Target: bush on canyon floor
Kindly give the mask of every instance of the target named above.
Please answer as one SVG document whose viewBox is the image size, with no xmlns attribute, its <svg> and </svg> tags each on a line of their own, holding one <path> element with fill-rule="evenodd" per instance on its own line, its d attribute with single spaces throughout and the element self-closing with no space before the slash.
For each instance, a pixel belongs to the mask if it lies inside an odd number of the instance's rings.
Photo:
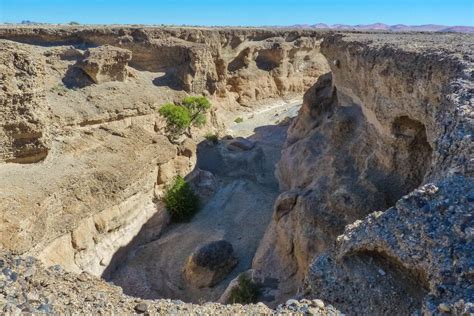
<svg viewBox="0 0 474 316">
<path fill-rule="evenodd" d="M 171 216 L 172 221 L 177 222 L 188 221 L 198 212 L 200 204 L 199 198 L 194 192 L 190 185 L 181 177 L 177 176 L 172 183 L 167 189 L 165 193 L 164 200 L 167 209 Z"/>
<path fill-rule="evenodd" d="M 254 282 L 250 278 L 250 277 L 244 274 L 240 274 L 238 281 L 238 286 L 232 289 L 230 295 L 230 303 L 236 304 L 234 303 L 246 304 L 257 303 L 260 292 L 260 287 Z"/>
<path fill-rule="evenodd" d="M 219 139 L 217 134 L 207 134 L 204 136 L 207 141 L 208 139 L 208 141 L 213 143 L 214 145 L 217 144 Z"/>
<path fill-rule="evenodd" d="M 190 136 L 191 130 L 190 132 L 191 126 L 202 127 L 206 122 L 205 113 L 211 108 L 211 104 L 207 98 L 200 96 L 191 96 L 183 99 L 182 103 L 179 105 L 172 103 L 165 104 L 160 108 L 159 113 L 165 118 L 167 126 L 166 127 L 166 131 L 171 140 L 175 140 L 182 135 L 186 133 Z"/>
<path fill-rule="evenodd" d="M 236 123 L 242 123 L 243 122 L 243 118 L 242 117 L 238 117 L 233 121 Z"/>
</svg>

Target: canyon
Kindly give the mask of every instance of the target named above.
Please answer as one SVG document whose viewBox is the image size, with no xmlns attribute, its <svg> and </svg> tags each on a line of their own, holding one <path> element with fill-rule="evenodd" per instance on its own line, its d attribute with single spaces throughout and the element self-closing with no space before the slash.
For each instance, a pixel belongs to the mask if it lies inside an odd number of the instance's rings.
<svg viewBox="0 0 474 316">
<path fill-rule="evenodd" d="M 1 312 L 94 313 L 167 313 L 282 314 L 348 315 L 465 314 L 474 313 L 473 129 L 474 125 L 474 35 L 466 34 L 398 33 L 236 28 L 45 26 L 0 27 L 0 252 Z M 189 136 L 172 142 L 164 133 L 165 123 L 158 111 L 164 103 L 178 102 L 188 95 L 205 95 L 212 103 L 205 127 L 193 127 Z M 162 198 L 174 177 L 183 176 L 199 196 L 203 206 L 190 222 L 172 223 Z M 258 304 L 231 304 L 229 294 L 244 274 L 259 286 Z M 227 267 L 209 272 L 199 253 L 212 257 L 219 247 Z M 205 136 L 217 135 L 215 142 Z"/>
</svg>

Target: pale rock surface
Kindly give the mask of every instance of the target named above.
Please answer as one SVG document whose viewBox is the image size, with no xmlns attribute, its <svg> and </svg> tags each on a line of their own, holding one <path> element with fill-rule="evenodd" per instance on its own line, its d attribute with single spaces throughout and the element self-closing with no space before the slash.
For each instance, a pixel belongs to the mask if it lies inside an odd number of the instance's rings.
<svg viewBox="0 0 474 316">
<path fill-rule="evenodd" d="M 322 52 L 330 62 L 332 73 L 321 77 L 306 94 L 303 106 L 290 128 L 277 171 L 283 193 L 276 201 L 273 219 L 254 259 L 253 268 L 279 279 L 280 297 L 287 297 L 305 282 L 307 288 L 300 292 L 308 297 L 320 297 L 344 310 L 362 314 L 409 314 L 420 310 L 429 314 L 437 312 L 439 304 L 444 304 L 457 313 L 471 311 L 473 298 L 466 280 L 472 261 L 467 226 L 472 208 L 464 198 L 472 189 L 472 118 L 472 78 L 469 74 L 472 67 L 472 37 L 447 51 L 445 46 L 420 35 L 417 47 L 408 44 L 402 35 L 372 34 L 369 39 L 363 34 L 329 36 L 322 42 Z M 425 198 L 419 192 L 427 192 Z M 446 238 L 437 234 L 449 234 Z"/>
<path fill-rule="evenodd" d="M 82 60 L 79 60 L 76 66 L 84 71 L 94 82 L 98 84 L 110 81 L 125 81 L 129 74 L 127 68 L 128 63 L 132 58 L 132 53 L 128 50 L 108 45 L 105 45 L 94 48 L 90 48 L 85 51 Z"/>
</svg>

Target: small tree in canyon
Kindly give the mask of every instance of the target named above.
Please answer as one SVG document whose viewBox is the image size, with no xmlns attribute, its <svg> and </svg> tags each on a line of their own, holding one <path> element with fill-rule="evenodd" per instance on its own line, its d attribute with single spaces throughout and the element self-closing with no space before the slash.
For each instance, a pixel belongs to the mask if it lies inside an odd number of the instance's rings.
<svg viewBox="0 0 474 316">
<path fill-rule="evenodd" d="M 166 127 L 166 131 L 171 140 L 175 140 L 184 134 L 191 136 L 191 126 L 202 127 L 206 122 L 206 112 L 210 109 L 211 105 L 208 99 L 202 96 L 190 96 L 183 99 L 182 103 L 179 105 L 172 103 L 165 104 L 160 108 L 159 113 L 165 118 L 167 126 Z"/>
<path fill-rule="evenodd" d="M 199 197 L 196 195 L 190 185 L 181 176 L 177 176 L 169 186 L 167 187 L 163 201 L 164 201 L 167 209 L 171 216 L 172 221 L 177 222 L 188 221 L 199 211 L 200 203 Z"/>
</svg>

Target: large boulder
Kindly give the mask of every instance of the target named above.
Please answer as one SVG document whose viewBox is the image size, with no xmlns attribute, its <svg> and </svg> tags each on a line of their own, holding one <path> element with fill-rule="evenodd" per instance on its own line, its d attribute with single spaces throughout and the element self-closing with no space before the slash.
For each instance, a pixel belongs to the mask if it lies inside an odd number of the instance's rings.
<svg viewBox="0 0 474 316">
<path fill-rule="evenodd" d="M 78 62 L 77 66 L 85 72 L 94 82 L 98 84 L 111 81 L 125 81 L 128 75 L 127 66 L 132 57 L 131 51 L 124 49 L 108 45 L 87 49 L 82 60 Z"/>
<path fill-rule="evenodd" d="M 217 184 L 216 180 L 214 176 L 211 172 L 197 168 L 187 177 L 187 180 L 191 185 L 194 191 L 199 195 L 202 200 L 207 200 L 214 195 L 217 189 Z"/>
<path fill-rule="evenodd" d="M 189 256 L 184 269 L 184 276 L 188 283 L 196 287 L 210 287 L 218 283 L 234 268 L 238 261 L 233 252 L 233 248 L 231 244 L 224 240 L 219 240 L 204 245 L 197 249 L 194 253 Z"/>
<path fill-rule="evenodd" d="M 238 137 L 236 138 L 231 140 L 227 145 L 227 149 L 231 151 L 246 151 L 250 150 L 255 147 L 255 143 L 252 140 L 246 139 L 242 137 Z"/>
</svg>

